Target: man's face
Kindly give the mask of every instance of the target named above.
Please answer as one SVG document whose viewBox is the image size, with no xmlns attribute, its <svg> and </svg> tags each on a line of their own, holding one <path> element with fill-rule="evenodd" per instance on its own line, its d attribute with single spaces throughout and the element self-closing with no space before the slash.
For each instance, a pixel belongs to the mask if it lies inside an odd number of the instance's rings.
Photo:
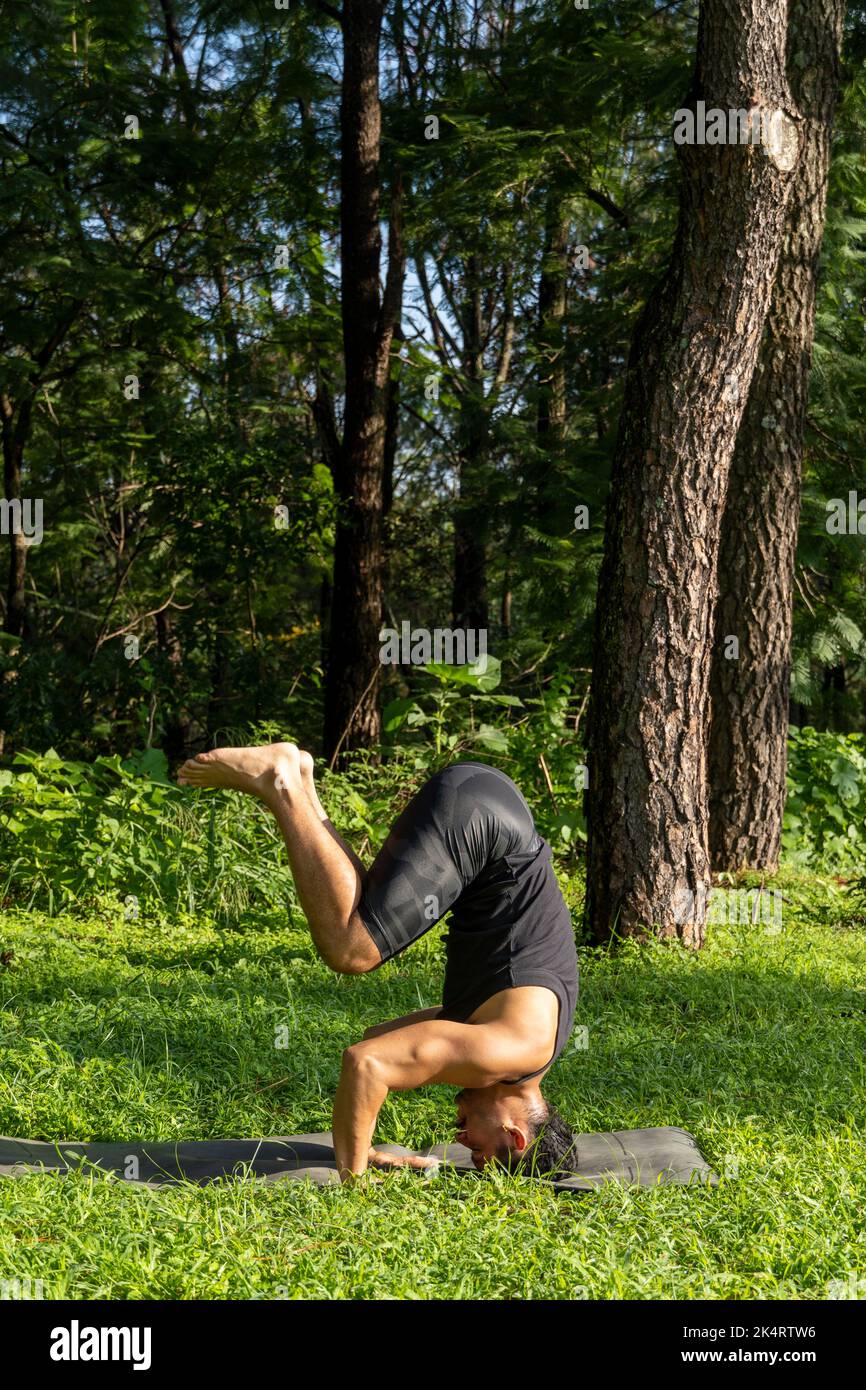
<svg viewBox="0 0 866 1390">
<path fill-rule="evenodd" d="M 456 1097 L 457 1116 L 456 1125 L 456 1140 L 470 1149 L 474 1166 L 480 1170 L 493 1158 L 503 1156 L 506 1150 L 521 1150 L 526 1144 L 526 1133 L 522 1124 L 516 1125 L 514 1118 L 514 1101 L 508 1102 L 497 1096 L 497 1087 L 462 1090 Z"/>
</svg>

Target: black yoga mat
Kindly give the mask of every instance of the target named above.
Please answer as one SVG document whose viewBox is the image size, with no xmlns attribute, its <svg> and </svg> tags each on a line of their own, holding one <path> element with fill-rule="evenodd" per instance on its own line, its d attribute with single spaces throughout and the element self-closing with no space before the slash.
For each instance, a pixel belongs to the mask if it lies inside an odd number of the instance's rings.
<svg viewBox="0 0 866 1390">
<path fill-rule="evenodd" d="M 33 1141 L 0 1137 L 0 1178 L 43 1172 L 63 1174 L 73 1171 L 95 1172 L 153 1186 L 184 1181 L 203 1184 L 234 1177 L 249 1176 L 266 1181 L 309 1180 L 321 1186 L 338 1181 L 330 1132 L 285 1137 L 167 1142 L 89 1143 Z M 555 1179 L 539 1177 L 560 1191 L 592 1191 L 603 1183 L 613 1181 L 626 1185 L 653 1186 L 666 1183 L 715 1185 L 718 1181 L 689 1133 L 673 1126 L 578 1135 L 572 1175 Z M 468 1149 L 458 1143 L 448 1143 L 417 1151 L 441 1160 L 437 1169 L 418 1172 L 421 1179 L 433 1177 L 447 1166 L 477 1176 Z M 381 1151 L 403 1155 L 414 1152 L 398 1145 L 384 1143 L 374 1146 Z"/>
</svg>

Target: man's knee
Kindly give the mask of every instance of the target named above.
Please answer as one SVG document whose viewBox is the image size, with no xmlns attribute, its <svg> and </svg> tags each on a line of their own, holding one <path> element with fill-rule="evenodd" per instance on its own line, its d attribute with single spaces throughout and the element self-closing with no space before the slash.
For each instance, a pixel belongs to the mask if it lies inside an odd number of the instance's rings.
<svg viewBox="0 0 866 1390">
<path fill-rule="evenodd" d="M 339 956 L 331 960 L 323 957 L 332 970 L 337 973 L 349 975 L 360 975 L 371 972 L 380 963 L 379 961 L 371 962 L 355 957 Z"/>
</svg>

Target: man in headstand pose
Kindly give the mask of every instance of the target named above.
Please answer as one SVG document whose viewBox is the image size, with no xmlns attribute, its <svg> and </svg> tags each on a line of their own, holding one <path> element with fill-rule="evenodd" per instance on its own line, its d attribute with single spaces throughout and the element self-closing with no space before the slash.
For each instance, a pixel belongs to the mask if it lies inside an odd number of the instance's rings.
<svg viewBox="0 0 866 1390">
<path fill-rule="evenodd" d="M 478 762 L 455 763 L 429 778 L 400 815 L 368 871 L 330 823 L 315 788 L 312 757 L 288 742 L 259 747 L 217 749 L 187 760 L 177 775 L 181 785 L 239 790 L 259 797 L 276 817 L 285 842 L 300 902 L 320 956 L 335 972 L 367 973 L 397 955 L 451 910 L 442 1006 L 418 1011 L 371 1028 L 345 1052 L 332 1115 L 336 1164 L 344 1180 L 365 1172 L 368 1166 L 427 1166 L 431 1159 L 398 1159 L 371 1148 L 378 1113 L 389 1092 L 438 1083 L 458 1086 L 457 1140 L 470 1148 L 477 1169 L 494 1159 L 506 1166 L 553 1172 L 568 1160 L 575 1137 L 541 1095 L 540 1082 L 570 1037 L 578 991 L 577 959 L 570 916 L 551 867 L 549 847 L 536 831 L 529 807 L 513 782 L 504 773 Z"/>
</svg>

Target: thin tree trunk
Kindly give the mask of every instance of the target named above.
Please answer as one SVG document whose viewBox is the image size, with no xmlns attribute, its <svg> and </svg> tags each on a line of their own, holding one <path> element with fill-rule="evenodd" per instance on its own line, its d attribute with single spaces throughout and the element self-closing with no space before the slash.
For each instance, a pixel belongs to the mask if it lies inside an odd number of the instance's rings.
<svg viewBox="0 0 866 1390">
<path fill-rule="evenodd" d="M 561 197 L 550 196 L 546 220 L 545 239 L 539 283 L 538 303 L 540 367 L 538 384 L 537 437 L 542 456 L 539 483 L 539 513 L 543 518 L 555 504 L 558 491 L 556 477 L 566 428 L 566 382 L 563 328 L 567 305 L 569 222 L 563 213 Z"/>
<path fill-rule="evenodd" d="M 844 659 L 840 663 L 831 667 L 825 666 L 822 673 L 822 683 L 823 727 L 832 731 L 844 730 L 846 726 L 844 719 L 844 700 L 847 688 L 846 667 Z"/>
<path fill-rule="evenodd" d="M 503 581 L 500 610 L 500 618 L 501 634 L 504 640 L 510 639 L 512 628 L 512 607 L 513 601 L 512 586 L 512 575 L 507 568 Z"/>
<path fill-rule="evenodd" d="M 205 589 L 209 609 L 213 619 L 213 641 L 210 654 L 209 673 L 209 693 L 206 719 L 208 743 L 213 746 L 235 741 L 228 733 L 234 726 L 231 700 L 232 684 L 230 620 L 226 611 L 229 605 L 228 597 L 218 589 L 208 585 Z"/>
<path fill-rule="evenodd" d="M 180 641 L 170 609 L 164 608 L 154 614 L 157 648 L 170 675 L 166 683 L 173 694 L 179 686 L 178 674 L 183 665 L 183 655 Z M 171 710 L 171 705 L 163 699 L 169 706 L 169 712 L 165 717 L 163 750 L 171 763 L 180 760 L 186 752 L 189 729 L 189 720 L 183 716 L 177 708 Z"/>
<path fill-rule="evenodd" d="M 382 598 L 384 607 L 392 590 L 393 574 L 392 561 L 394 557 L 392 543 L 392 529 L 388 523 L 394 500 L 394 472 L 399 444 L 400 384 L 399 374 L 396 370 L 390 375 L 387 388 L 385 438 L 383 462 L 383 497 L 382 501 L 383 535 Z M 402 322 L 398 320 L 393 327 L 392 349 L 396 355 L 404 341 Z"/>
<path fill-rule="evenodd" d="M 463 312 L 463 366 L 465 389 L 460 399 L 458 427 L 458 495 L 454 515 L 454 576 L 452 598 L 452 619 L 455 627 L 478 630 L 488 630 L 489 606 L 487 575 L 487 520 L 489 509 L 484 497 L 482 472 L 486 451 L 488 421 L 484 391 L 483 330 L 479 260 L 473 254 L 467 261 L 467 294 Z"/>
<path fill-rule="evenodd" d="M 609 498 L 598 601 L 590 726 L 586 919 L 597 940 L 614 934 L 677 936 L 692 947 L 702 945 L 709 876 L 706 758 L 710 657 L 720 523 L 731 457 L 760 343 L 782 238 L 790 171 L 797 164 L 798 134 L 785 74 L 786 0 L 704 0 L 700 13 L 696 70 L 689 107 L 752 110 L 783 111 L 778 144 L 683 144 L 680 215 L 671 264 L 641 316 L 632 345 Z"/>
<path fill-rule="evenodd" d="M 225 416 L 237 446 L 244 446 L 247 441 L 241 399 L 241 371 L 239 338 L 224 259 L 212 254 L 208 259 L 208 268 L 217 296 L 215 323 L 218 345 L 222 355 L 220 378 Z M 215 583 L 207 588 L 211 610 L 216 616 L 213 650 L 210 665 L 210 690 L 206 716 L 208 740 L 212 742 L 224 740 L 226 728 L 231 727 L 231 694 L 232 680 L 230 635 L 225 626 L 225 612 L 229 603 L 229 591 Z M 191 132 L 198 130 L 198 112 L 183 45 L 171 0 L 160 0 L 167 48 L 176 78 L 181 119 Z"/>
<path fill-rule="evenodd" d="M 395 296 L 396 306 L 390 350 L 394 358 L 393 369 L 388 374 L 383 471 L 383 515 L 386 519 L 393 507 L 394 487 L 394 473 L 399 443 L 401 363 L 398 356 L 405 342 L 402 322 L 403 289 L 405 280 L 406 258 L 402 233 L 404 191 L 401 170 L 398 164 L 394 171 L 390 202 L 389 256 L 393 272 L 398 278 L 399 286 Z M 405 18 L 403 0 L 395 0 L 393 11 L 392 38 L 397 54 L 397 94 L 400 101 L 406 100 L 407 60 L 405 46 Z M 387 589 L 390 556 L 386 548 L 384 584 Z"/>
<path fill-rule="evenodd" d="M 392 509 L 394 492 L 394 471 L 399 443 L 400 385 L 399 374 L 393 373 L 388 381 L 383 473 L 383 515 L 387 516 Z M 393 327 L 392 343 L 395 353 L 399 353 L 399 346 L 405 341 L 402 326 L 402 322 L 398 320 Z"/>
<path fill-rule="evenodd" d="M 555 446 L 562 442 L 566 431 L 566 357 L 563 339 L 563 323 L 567 307 L 567 286 L 569 282 L 569 219 L 563 214 L 561 198 L 550 196 L 545 228 L 545 244 L 538 284 L 538 324 L 542 358 L 538 381 L 538 432 L 545 446 Z"/>
<path fill-rule="evenodd" d="M 711 857 L 715 869 L 734 871 L 749 867 L 773 873 L 778 866 L 786 785 L 794 574 L 799 518 L 803 445 L 814 328 L 817 271 L 823 234 L 834 115 L 839 86 L 844 0 L 790 0 L 788 67 L 790 86 L 804 118 L 802 154 L 790 195 L 784 239 L 760 352 L 734 454 L 720 547 L 719 584 L 711 678 L 711 716 L 709 754 Z M 730 637 L 739 639 L 736 660 L 730 654 Z"/>
<path fill-rule="evenodd" d="M 34 370 L 30 378 L 31 392 L 16 405 L 5 392 L 0 393 L 0 415 L 2 419 L 4 488 L 7 501 L 21 500 L 22 469 L 25 449 L 30 436 L 35 399 L 40 387 L 40 377 L 69 332 L 84 302 L 80 298 L 69 306 L 66 317 L 58 323 L 41 349 L 33 354 Z M 27 548 L 24 536 L 10 529 L 10 559 L 8 575 L 4 629 L 15 636 L 27 636 L 27 618 L 25 598 L 25 586 L 27 562 Z"/>
<path fill-rule="evenodd" d="M 343 78 L 341 104 L 341 299 L 345 371 L 344 433 L 335 478 L 339 509 L 335 538 L 332 617 L 325 701 L 324 754 L 332 761 L 351 748 L 376 746 L 381 732 L 378 696 L 380 667 L 378 658 L 382 595 L 383 482 L 389 355 L 399 289 L 393 284 L 391 256 L 384 300 L 379 290 L 380 232 L 380 152 L 379 49 L 384 0 L 346 0 L 342 8 L 343 42 Z"/>
<path fill-rule="evenodd" d="M 3 394 L 0 404 L 2 416 L 4 479 L 4 493 L 7 501 L 21 503 L 21 490 L 24 443 L 28 435 L 32 402 L 25 400 L 16 412 L 8 397 Z M 25 635 L 26 618 L 25 587 L 27 560 L 27 544 L 23 529 L 12 525 L 10 515 L 9 538 L 10 550 L 7 583 L 4 630 L 17 638 Z"/>
<path fill-rule="evenodd" d="M 326 573 L 322 578 L 319 591 L 320 652 L 320 659 L 324 676 L 327 681 L 328 656 L 330 636 L 332 605 L 332 586 L 330 576 Z"/>
</svg>

